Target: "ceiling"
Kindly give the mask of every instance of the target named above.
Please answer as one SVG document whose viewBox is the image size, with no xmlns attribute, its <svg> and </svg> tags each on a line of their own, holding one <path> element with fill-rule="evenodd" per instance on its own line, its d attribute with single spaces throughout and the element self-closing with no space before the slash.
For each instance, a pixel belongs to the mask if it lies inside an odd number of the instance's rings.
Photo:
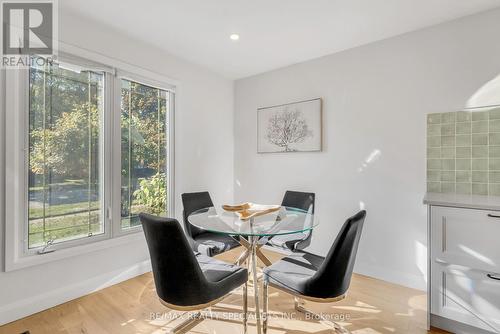
<svg viewBox="0 0 500 334">
<path fill-rule="evenodd" d="M 164 50 L 171 54 L 198 64 L 231 79 L 237 79 L 344 50 L 500 6 L 500 0 L 210 0 L 63 0 L 59 2 L 60 8 L 97 21 Z M 233 33 L 238 33 L 241 40 L 233 41 L 228 37 Z"/>
</svg>

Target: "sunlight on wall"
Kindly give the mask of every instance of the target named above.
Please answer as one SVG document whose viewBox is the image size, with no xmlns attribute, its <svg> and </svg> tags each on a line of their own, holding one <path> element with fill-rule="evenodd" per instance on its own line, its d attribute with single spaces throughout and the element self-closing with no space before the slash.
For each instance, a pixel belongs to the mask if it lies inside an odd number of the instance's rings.
<svg viewBox="0 0 500 334">
<path fill-rule="evenodd" d="M 428 260 L 427 253 L 427 246 L 425 245 L 421 242 L 417 240 L 415 244 L 416 264 L 419 270 L 422 274 L 423 279 L 427 284 L 427 258 Z"/>
<path fill-rule="evenodd" d="M 374 149 L 366 158 L 360 167 L 358 168 L 358 172 L 362 172 L 371 164 L 379 159 L 381 155 L 381 151 L 378 149 Z"/>
<path fill-rule="evenodd" d="M 472 109 L 490 106 L 500 105 L 500 75 L 485 84 L 479 89 L 476 92 L 467 102 L 466 107 L 468 109 Z"/>
</svg>

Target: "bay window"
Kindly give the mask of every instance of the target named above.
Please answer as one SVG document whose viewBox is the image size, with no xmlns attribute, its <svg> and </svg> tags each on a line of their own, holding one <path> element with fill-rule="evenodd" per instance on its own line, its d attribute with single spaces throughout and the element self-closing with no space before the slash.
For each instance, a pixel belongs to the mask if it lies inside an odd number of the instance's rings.
<svg viewBox="0 0 500 334">
<path fill-rule="evenodd" d="M 150 79 L 146 70 L 137 69 L 141 74 L 134 74 L 132 66 L 128 66 L 127 73 L 118 67 L 64 54 L 54 64 L 35 60 L 29 69 L 9 70 L 5 72 L 6 106 L 6 192 L 12 196 L 7 198 L 6 257 L 7 267 L 15 268 L 15 261 L 64 250 L 85 244 L 123 236 L 140 230 L 139 212 L 165 216 L 172 215 L 172 157 L 171 136 L 173 125 L 174 87 L 157 76 Z"/>
</svg>

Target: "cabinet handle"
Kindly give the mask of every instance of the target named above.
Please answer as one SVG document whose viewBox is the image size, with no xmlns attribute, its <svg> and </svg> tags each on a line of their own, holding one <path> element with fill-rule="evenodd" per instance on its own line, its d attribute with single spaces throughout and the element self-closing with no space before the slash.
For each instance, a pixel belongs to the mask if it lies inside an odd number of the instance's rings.
<svg viewBox="0 0 500 334">
<path fill-rule="evenodd" d="M 443 216 L 442 219 L 442 251 L 443 253 L 446 251 L 447 245 L 447 220 L 445 216 Z"/>
<path fill-rule="evenodd" d="M 486 216 L 493 218 L 500 218 L 500 215 L 489 214 Z"/>
<path fill-rule="evenodd" d="M 492 274 L 487 274 L 487 277 L 494 280 L 499 280 L 500 282 L 500 276 Z"/>
</svg>

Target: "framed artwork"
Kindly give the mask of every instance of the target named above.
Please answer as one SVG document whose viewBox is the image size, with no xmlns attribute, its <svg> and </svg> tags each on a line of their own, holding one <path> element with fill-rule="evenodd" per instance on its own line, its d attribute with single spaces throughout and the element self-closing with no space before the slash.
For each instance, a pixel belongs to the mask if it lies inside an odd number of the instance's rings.
<svg viewBox="0 0 500 334">
<path fill-rule="evenodd" d="M 257 110 L 257 142 L 258 153 L 299 152 L 321 151 L 322 147 L 322 102 L 321 98 L 320 98 L 280 105 L 261 108 Z"/>
</svg>

